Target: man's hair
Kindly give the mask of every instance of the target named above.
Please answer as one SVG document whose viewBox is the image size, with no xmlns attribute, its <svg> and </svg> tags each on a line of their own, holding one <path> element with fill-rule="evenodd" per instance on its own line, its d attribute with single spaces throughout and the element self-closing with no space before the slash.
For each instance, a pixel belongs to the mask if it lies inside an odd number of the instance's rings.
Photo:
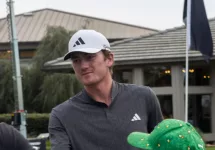
<svg viewBox="0 0 215 150">
<path fill-rule="evenodd" d="M 102 52 L 104 56 L 105 60 L 106 59 L 110 57 L 110 54 L 111 52 L 107 50 L 102 50 Z M 109 70 L 112 76 L 113 74 L 113 64 L 109 69 Z"/>
</svg>

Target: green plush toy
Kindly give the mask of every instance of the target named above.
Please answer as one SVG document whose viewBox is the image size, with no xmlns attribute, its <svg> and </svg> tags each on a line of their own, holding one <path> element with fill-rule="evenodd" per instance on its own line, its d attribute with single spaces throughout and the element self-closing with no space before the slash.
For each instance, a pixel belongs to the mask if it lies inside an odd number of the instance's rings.
<svg viewBox="0 0 215 150">
<path fill-rule="evenodd" d="M 129 135 L 127 139 L 129 144 L 133 146 L 141 149 L 156 150 L 205 150 L 205 144 L 201 137 L 191 124 L 180 120 L 172 119 L 165 119 L 155 127 L 151 134 L 148 134 L 140 132 L 133 132 Z"/>
</svg>

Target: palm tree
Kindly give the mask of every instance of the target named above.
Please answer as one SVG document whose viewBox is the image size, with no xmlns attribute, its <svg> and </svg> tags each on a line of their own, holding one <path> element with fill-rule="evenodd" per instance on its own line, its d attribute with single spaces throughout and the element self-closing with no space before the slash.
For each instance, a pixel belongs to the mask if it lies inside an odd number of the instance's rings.
<svg viewBox="0 0 215 150">
<path fill-rule="evenodd" d="M 65 28 L 61 27 L 49 27 L 48 26 L 46 35 L 44 36 L 38 48 L 35 57 L 34 56 L 33 61 L 34 65 L 37 65 L 34 67 L 39 67 L 39 70 L 43 65 L 44 63 L 50 60 L 55 59 L 64 55 L 67 51 L 68 43 L 71 36 L 71 35 L 75 33 L 71 31 L 67 31 Z"/>
<path fill-rule="evenodd" d="M 40 105 L 38 106 L 43 106 L 40 108 L 36 108 L 38 109 L 42 109 L 39 111 L 44 112 L 50 112 L 53 107 L 60 103 L 61 103 L 69 98 L 75 94 L 75 88 L 80 88 L 76 86 L 73 85 L 76 85 L 77 81 L 74 76 L 70 75 L 72 74 L 66 74 L 56 73 L 54 74 L 45 76 L 44 81 L 41 87 L 40 86 L 41 91 L 35 98 L 33 103 L 36 104 L 33 106 L 35 106 L 39 103 Z"/>
<path fill-rule="evenodd" d="M 0 113 L 4 113 L 11 112 L 14 110 L 15 106 L 14 99 L 14 94 L 13 96 L 14 91 L 13 87 L 12 70 L 12 65 L 8 62 L 1 62 L 0 69 Z"/>
<path fill-rule="evenodd" d="M 41 68 L 45 62 L 55 59 L 62 56 L 67 52 L 67 48 L 68 42 L 71 36 L 75 32 L 68 31 L 61 27 L 48 27 L 47 32 L 41 42 L 33 59 L 33 64 L 31 69 L 21 68 L 23 88 L 24 108 L 29 112 L 37 112 L 39 113 L 50 112 L 52 108 L 66 100 L 70 97 L 79 92 L 82 88 L 81 84 L 77 80 L 73 74 L 65 73 L 48 73 L 41 71 Z M 12 67 L 10 62 L 1 62 L 0 65 L 0 113 L 10 113 L 15 110 L 14 89 L 12 75 Z"/>
<path fill-rule="evenodd" d="M 63 73 L 51 73 L 41 72 L 41 68 L 45 62 L 55 59 L 62 56 L 67 52 L 67 48 L 69 40 L 71 36 L 74 32 L 68 31 L 61 27 L 48 27 L 46 36 L 43 39 L 37 50 L 35 57 L 33 59 L 33 66 L 28 77 L 26 77 L 30 79 L 28 80 L 29 84 L 25 86 L 28 87 L 26 90 L 27 91 L 26 98 L 31 106 L 34 108 L 29 108 L 29 110 L 39 112 L 50 112 L 53 107 L 60 103 L 61 103 L 81 90 L 82 88 L 81 84 L 77 80 L 73 74 Z"/>
</svg>

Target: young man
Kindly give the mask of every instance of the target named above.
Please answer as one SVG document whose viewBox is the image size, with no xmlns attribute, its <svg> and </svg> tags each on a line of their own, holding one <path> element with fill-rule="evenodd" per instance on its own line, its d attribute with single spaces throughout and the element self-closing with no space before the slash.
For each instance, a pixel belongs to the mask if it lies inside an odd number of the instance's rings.
<svg viewBox="0 0 215 150">
<path fill-rule="evenodd" d="M 200 135 L 190 123 L 187 123 L 183 121 L 174 119 L 165 119 L 155 127 L 155 128 L 150 134 L 139 132 L 133 132 L 129 135 L 127 139 L 129 144 L 133 146 L 141 149 L 150 150 L 206 150 L 204 141 Z"/>
<path fill-rule="evenodd" d="M 149 87 L 139 86 L 128 84 L 118 83 L 112 80 L 112 67 L 114 63 L 114 56 L 110 49 L 110 45 L 107 39 L 100 33 L 93 30 L 80 30 L 73 35 L 69 42 L 69 52 L 65 55 L 64 60 L 71 59 L 73 68 L 77 78 L 84 86 L 84 89 L 78 94 L 53 109 L 50 116 L 49 125 L 50 141 L 51 139 L 52 150 L 121 150 L 134 150 L 137 149 L 127 144 L 127 135 L 132 131 L 136 130 L 149 133 L 162 120 L 162 116 L 160 106 L 156 96 Z"/>
</svg>

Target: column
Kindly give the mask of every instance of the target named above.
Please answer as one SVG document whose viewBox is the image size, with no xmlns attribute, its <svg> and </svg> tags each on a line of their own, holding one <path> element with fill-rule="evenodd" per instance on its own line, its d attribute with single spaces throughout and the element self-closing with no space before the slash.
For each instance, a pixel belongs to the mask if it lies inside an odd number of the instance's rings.
<svg viewBox="0 0 215 150">
<path fill-rule="evenodd" d="M 143 70 L 142 68 L 134 68 L 132 74 L 132 83 L 138 85 L 144 85 L 144 81 Z"/>
<path fill-rule="evenodd" d="M 171 75 L 173 91 L 173 118 L 183 120 L 185 120 L 185 110 L 184 89 L 184 84 L 183 86 L 184 79 L 184 75 L 182 71 L 183 67 L 178 65 L 176 66 L 172 66 L 171 69 Z"/>
<path fill-rule="evenodd" d="M 211 103 L 212 101 L 211 106 L 211 112 L 212 126 L 212 133 L 215 134 L 215 108 L 214 110 L 215 106 L 215 67 L 214 69 L 215 63 L 214 63 L 212 64 L 211 65 L 211 73 L 210 78 L 211 76 L 210 83 L 210 84 L 212 88 L 213 93 L 211 95 Z"/>
</svg>

